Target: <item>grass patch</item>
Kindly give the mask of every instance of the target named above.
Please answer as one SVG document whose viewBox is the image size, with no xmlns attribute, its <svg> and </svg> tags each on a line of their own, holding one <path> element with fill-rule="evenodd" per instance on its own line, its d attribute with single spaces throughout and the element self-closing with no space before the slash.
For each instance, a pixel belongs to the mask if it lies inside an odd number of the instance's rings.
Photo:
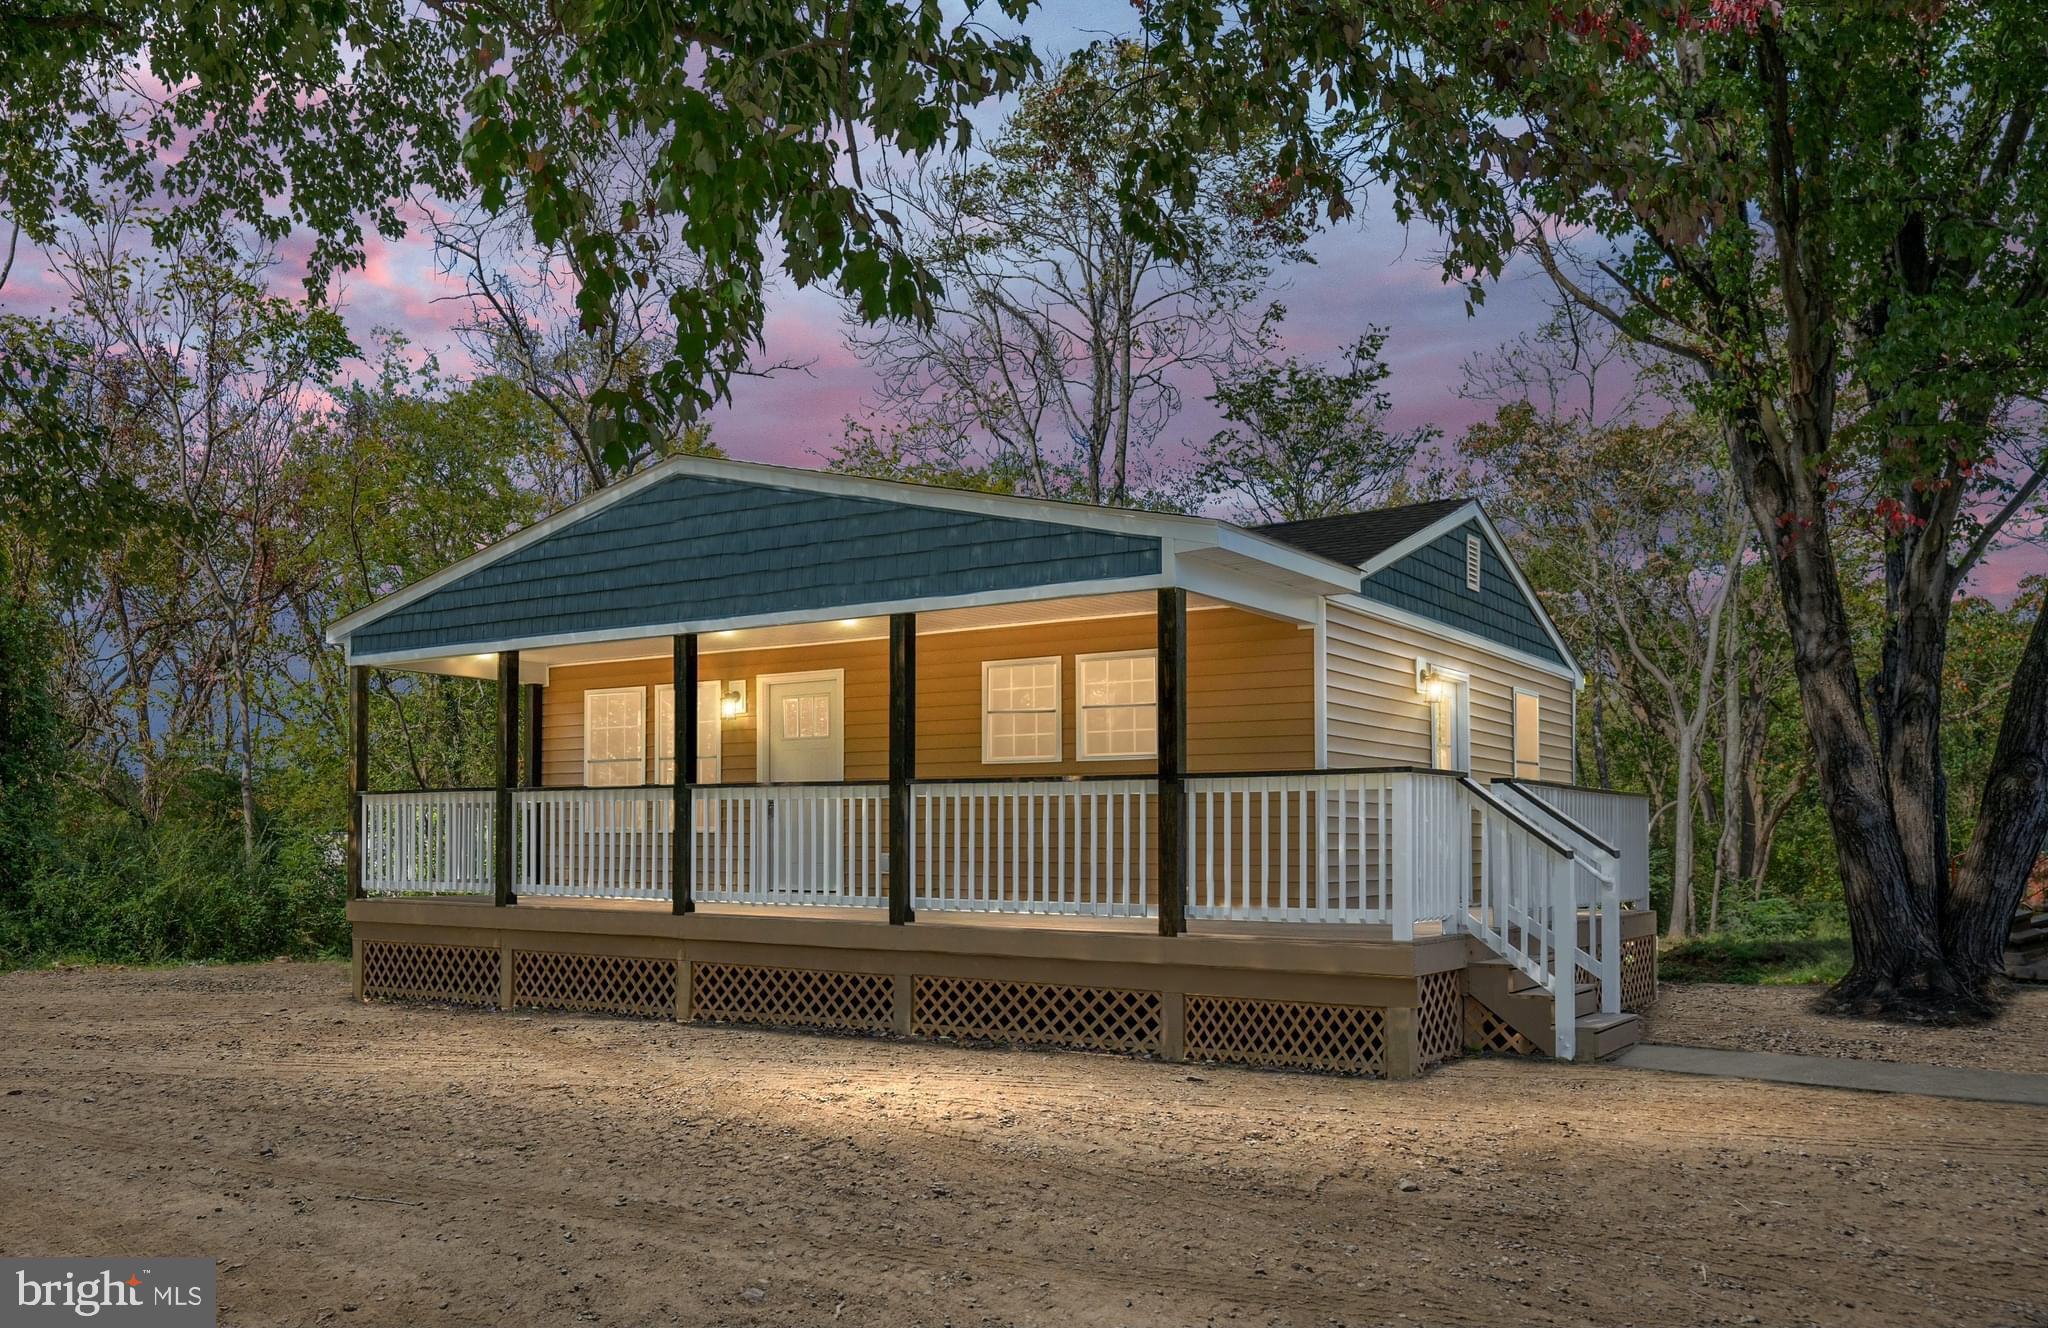
<svg viewBox="0 0 2048 1328">
<path fill-rule="evenodd" d="M 1658 979 L 1667 982 L 1715 982 L 1748 985 L 1817 985 L 1834 983 L 1846 973 L 1851 963 L 1851 945 L 1847 936 L 1822 936 L 1755 938 L 1718 936 L 1686 940 L 1660 949 Z"/>
</svg>

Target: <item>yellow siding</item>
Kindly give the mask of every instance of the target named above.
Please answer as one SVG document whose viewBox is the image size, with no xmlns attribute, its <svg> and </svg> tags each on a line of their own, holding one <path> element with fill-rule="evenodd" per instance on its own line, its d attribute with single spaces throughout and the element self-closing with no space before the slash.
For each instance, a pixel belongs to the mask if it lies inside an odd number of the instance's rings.
<svg viewBox="0 0 2048 1328">
<path fill-rule="evenodd" d="M 1150 774 L 1154 763 L 1075 760 L 1075 654 L 1150 648 L 1157 642 L 1154 619 L 1142 615 L 921 635 L 918 644 L 918 773 L 925 778 L 1023 777 L 1059 774 Z M 1225 607 L 1189 613 L 1189 764 L 1193 771 L 1308 769 L 1314 764 L 1313 637 L 1306 629 Z M 887 644 L 884 640 L 701 654 L 699 669 L 702 680 L 748 680 L 749 714 L 722 721 L 723 779 L 732 784 L 755 779 L 759 675 L 844 668 L 845 777 L 851 781 L 887 778 Z M 983 661 L 1048 656 L 1061 657 L 1063 761 L 986 765 L 981 762 L 981 666 Z M 554 668 L 543 699 L 543 779 L 550 786 L 582 783 L 583 695 L 587 689 L 626 686 L 648 687 L 646 713 L 653 722 L 653 687 L 671 680 L 671 661 L 664 658 Z"/>
<path fill-rule="evenodd" d="M 1542 704 L 1541 777 L 1568 783 L 1572 778 L 1572 683 L 1568 678 L 1333 602 L 1327 612 L 1329 765 L 1430 765 L 1430 728 L 1427 710 L 1414 682 L 1417 656 L 1470 675 L 1471 756 L 1474 774 L 1486 779 L 1513 775 L 1513 692 L 1517 688 L 1538 694 Z"/>
</svg>

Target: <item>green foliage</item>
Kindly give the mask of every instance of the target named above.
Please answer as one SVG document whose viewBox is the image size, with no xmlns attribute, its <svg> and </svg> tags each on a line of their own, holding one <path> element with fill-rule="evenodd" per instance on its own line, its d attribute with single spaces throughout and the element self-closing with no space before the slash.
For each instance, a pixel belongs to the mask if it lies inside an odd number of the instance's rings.
<svg viewBox="0 0 2048 1328">
<path fill-rule="evenodd" d="M 1388 332 L 1373 327 L 1345 351 L 1346 368 L 1334 370 L 1288 357 L 1283 363 L 1261 360 L 1223 376 L 1211 398 L 1234 428 L 1219 430 L 1203 449 L 1198 462 L 1198 480 L 1208 492 L 1235 500 L 1239 513 L 1250 521 L 1287 521 L 1349 513 L 1388 499 L 1421 447 L 1439 435 L 1433 427 L 1390 433 L 1384 423 L 1392 402 L 1383 384 L 1392 372 L 1380 357 Z"/>
<path fill-rule="evenodd" d="M 56 688 L 53 632 L 46 607 L 19 587 L 10 572 L 5 549 L 0 546 L 0 909 L 6 908 L 46 864 L 55 845 L 54 819 L 58 781 L 66 760 Z"/>
<path fill-rule="evenodd" d="M 239 794 L 234 781 L 215 772 L 189 772 L 154 825 L 117 812 L 91 791 L 71 785 L 59 813 L 64 850 L 0 912 L 0 967 L 80 958 L 99 962 L 152 963 L 179 960 L 247 960 L 343 952 L 348 939 L 340 839 L 334 832 L 276 823 L 264 827 L 256 860 L 245 860 L 241 851 Z"/>
<path fill-rule="evenodd" d="M 1659 980 L 1670 982 L 1713 982 L 1752 985 L 1827 985 L 1838 981 L 1849 971 L 1852 947 L 1845 931 L 1830 936 L 1797 936 L 1766 939 L 1739 939 L 1728 936 L 1697 938 L 1665 947 L 1659 954 Z"/>
</svg>

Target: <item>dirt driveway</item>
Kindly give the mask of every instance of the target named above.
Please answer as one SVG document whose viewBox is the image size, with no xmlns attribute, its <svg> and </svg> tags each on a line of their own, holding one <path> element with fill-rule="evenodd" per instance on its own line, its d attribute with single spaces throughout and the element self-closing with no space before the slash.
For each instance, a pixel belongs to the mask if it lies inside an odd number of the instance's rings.
<svg viewBox="0 0 2048 1328">
<path fill-rule="evenodd" d="M 1196 1324 L 1988 1324 L 2048 1322 L 2046 1113 L 2019 1107 L 1828 1092 L 1593 1068 L 1476 1059 L 1400 1084 L 595 1019 L 352 1004 L 340 965 L 280 965 L 238 969 L 0 974 L 0 1019 L 11 1055 L 0 1073 L 0 1247 L 10 1253 L 198 1254 L 220 1258 L 225 1324 L 1191 1325 Z"/>
</svg>

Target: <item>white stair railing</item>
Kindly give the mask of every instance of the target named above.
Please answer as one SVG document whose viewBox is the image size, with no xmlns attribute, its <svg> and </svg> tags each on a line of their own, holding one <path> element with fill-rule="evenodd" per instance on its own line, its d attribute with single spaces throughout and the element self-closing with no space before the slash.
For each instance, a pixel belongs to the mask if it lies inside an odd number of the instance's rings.
<svg viewBox="0 0 2048 1328">
<path fill-rule="evenodd" d="M 1602 1013 L 1621 1013 L 1622 945 L 1620 911 L 1624 870 L 1618 848 L 1557 804 L 1516 780 L 1495 781 L 1491 788 L 1505 803 L 1526 815 L 1573 850 L 1576 905 L 1586 922 L 1577 965 L 1593 976 L 1599 990 Z"/>
<path fill-rule="evenodd" d="M 1572 848 L 1478 782 L 1467 778 L 1460 781 L 1478 821 L 1481 857 L 1474 900 L 1461 911 L 1460 928 L 1476 936 L 1550 994 L 1553 1004 L 1556 1057 L 1569 1060 L 1576 1052 L 1576 972 L 1583 952 L 1578 943 L 1579 862 Z"/>
<path fill-rule="evenodd" d="M 493 851 L 494 791 L 487 789 L 362 793 L 362 888 L 366 894 L 492 894 L 494 889 Z"/>
<path fill-rule="evenodd" d="M 921 781 L 912 788 L 911 845 L 913 907 L 922 910 L 1144 917 L 1150 911 L 1157 833 L 1157 782 L 1151 779 L 1097 778 L 1058 780 Z"/>
</svg>

